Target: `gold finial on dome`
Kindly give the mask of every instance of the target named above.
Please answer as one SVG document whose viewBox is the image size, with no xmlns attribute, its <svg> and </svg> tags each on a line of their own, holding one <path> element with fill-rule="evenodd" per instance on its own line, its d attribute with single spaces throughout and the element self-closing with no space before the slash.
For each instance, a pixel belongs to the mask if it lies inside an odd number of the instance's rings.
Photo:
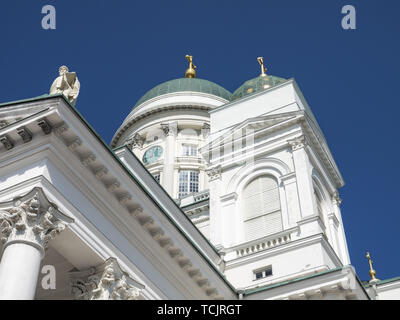
<svg viewBox="0 0 400 320">
<path fill-rule="evenodd" d="M 369 274 L 371 278 L 370 282 L 375 282 L 380 280 L 376 278 L 376 271 L 373 269 L 371 257 L 369 252 L 367 252 L 366 258 L 367 258 L 369 262 L 370 268 Z"/>
<path fill-rule="evenodd" d="M 187 59 L 189 63 L 189 67 L 186 71 L 185 74 L 185 78 L 196 78 L 196 73 L 195 69 L 197 68 L 193 63 L 193 56 L 187 55 L 186 54 L 186 59 Z"/>
<path fill-rule="evenodd" d="M 264 67 L 263 57 L 258 57 L 257 59 L 260 65 L 261 69 L 261 75 L 259 76 L 266 76 L 266 72 L 267 70 L 265 66 Z"/>
</svg>

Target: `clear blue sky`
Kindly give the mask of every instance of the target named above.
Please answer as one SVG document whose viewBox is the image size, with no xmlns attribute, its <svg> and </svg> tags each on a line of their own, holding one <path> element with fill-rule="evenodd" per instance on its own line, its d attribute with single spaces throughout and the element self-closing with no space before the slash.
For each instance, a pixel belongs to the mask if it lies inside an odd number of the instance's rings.
<svg viewBox="0 0 400 320">
<path fill-rule="evenodd" d="M 318 121 L 346 183 L 340 191 L 343 200 L 342 213 L 352 262 L 362 280 L 368 279 L 368 265 L 364 253 L 370 249 L 379 279 L 400 276 L 400 258 L 397 252 L 400 221 L 399 198 L 399 125 L 400 107 L 398 102 L 400 65 L 399 33 L 400 29 L 400 2 L 387 0 L 304 1 L 255 1 L 251 0 L 241 1 L 174 1 L 77 0 L 61 1 L 2 0 L 0 4 L 0 103 L 46 94 L 62 63 L 77 73 L 82 86 L 76 107 L 106 142 L 110 142 L 114 133 L 137 100 L 148 90 L 160 83 L 175 78 L 182 77 L 187 66 L 185 54 L 193 54 L 199 77 L 214 81 L 232 92 L 245 81 L 258 75 L 259 69 L 256 57 L 263 56 L 269 73 L 286 78 L 295 78 Z M 355 5 L 357 15 L 357 29 L 344 31 L 341 27 L 341 7 L 347 4 Z M 56 30 L 42 30 L 41 25 L 41 9 L 46 3 L 56 7 Z"/>
</svg>

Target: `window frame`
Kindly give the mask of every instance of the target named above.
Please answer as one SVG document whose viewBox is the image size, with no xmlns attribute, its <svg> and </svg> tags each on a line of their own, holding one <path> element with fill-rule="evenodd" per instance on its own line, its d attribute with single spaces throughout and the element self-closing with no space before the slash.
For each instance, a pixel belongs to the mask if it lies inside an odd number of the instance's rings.
<svg viewBox="0 0 400 320">
<path fill-rule="evenodd" d="M 182 150 L 181 154 L 182 156 L 191 157 L 198 157 L 198 146 L 197 144 L 189 143 L 182 143 Z M 185 148 L 187 148 L 186 150 L 189 152 L 185 152 Z"/>
<path fill-rule="evenodd" d="M 184 170 L 179 170 L 178 175 L 178 197 L 179 199 L 192 193 L 195 193 L 199 192 L 199 187 L 200 173 L 201 172 L 194 170 L 182 169 Z M 186 177 L 182 178 L 183 173 L 186 173 Z M 186 192 L 185 190 L 181 189 L 186 189 Z"/>
</svg>

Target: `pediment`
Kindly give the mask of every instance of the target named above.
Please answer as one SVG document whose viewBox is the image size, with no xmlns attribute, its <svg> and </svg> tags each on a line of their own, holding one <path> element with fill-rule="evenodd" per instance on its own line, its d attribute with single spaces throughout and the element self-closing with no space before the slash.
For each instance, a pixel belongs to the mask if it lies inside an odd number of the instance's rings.
<svg viewBox="0 0 400 320">
<path fill-rule="evenodd" d="M 278 129 L 282 125 L 286 125 L 295 122 L 304 117 L 304 111 L 296 111 L 292 112 L 256 117 L 247 119 L 231 128 L 228 131 L 214 139 L 205 147 L 201 149 L 212 148 L 223 143 L 231 141 L 232 137 L 238 137 L 246 135 L 246 130 L 252 130 L 252 132 L 257 133 L 257 131 L 275 127 Z"/>
</svg>

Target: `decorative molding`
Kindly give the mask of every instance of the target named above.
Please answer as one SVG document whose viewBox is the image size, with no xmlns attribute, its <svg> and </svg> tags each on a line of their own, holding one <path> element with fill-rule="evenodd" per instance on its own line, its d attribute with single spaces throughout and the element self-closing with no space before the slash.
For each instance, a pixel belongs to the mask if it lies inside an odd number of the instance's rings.
<svg viewBox="0 0 400 320">
<path fill-rule="evenodd" d="M 14 143 L 6 134 L 5 136 L 1 136 L 0 138 L 0 142 L 2 143 L 6 150 L 9 150 L 13 148 L 14 147 Z"/>
<path fill-rule="evenodd" d="M 48 123 L 46 119 L 42 119 L 38 121 L 38 125 L 40 126 L 42 130 L 46 135 L 51 133 L 52 129 L 52 126 Z"/>
<path fill-rule="evenodd" d="M 104 167 L 102 167 L 93 173 L 95 174 L 95 175 L 97 179 L 100 179 L 108 173 L 108 169 Z"/>
<path fill-rule="evenodd" d="M 61 135 L 69 129 L 69 126 L 66 124 L 64 123 L 60 125 L 55 128 L 54 129 L 55 134 L 58 136 L 63 136 Z"/>
<path fill-rule="evenodd" d="M 199 223 L 204 221 L 209 220 L 209 214 L 208 214 L 205 216 L 199 216 L 205 212 L 209 212 L 209 204 L 207 203 L 206 205 L 198 206 L 187 210 L 187 211 L 183 209 L 185 214 L 190 217 L 191 221 L 194 223 Z"/>
<path fill-rule="evenodd" d="M 206 122 L 203 125 L 202 130 L 201 128 L 201 132 L 202 134 L 204 139 L 205 139 L 209 136 L 210 132 L 210 124 Z"/>
<path fill-rule="evenodd" d="M 31 141 L 33 136 L 31 132 L 26 128 L 24 127 L 22 127 L 17 129 L 17 132 L 21 137 L 24 143 L 30 142 Z"/>
<path fill-rule="evenodd" d="M 68 145 L 69 150 L 74 151 L 75 151 L 78 146 L 82 145 L 82 141 L 78 138 L 75 139 L 69 144 Z"/>
<path fill-rule="evenodd" d="M 206 170 L 206 172 L 209 178 L 209 181 L 214 181 L 212 180 L 220 179 L 221 177 L 221 166 L 219 166 Z"/>
<path fill-rule="evenodd" d="M 194 201 L 197 202 L 209 199 L 210 195 L 209 190 L 205 190 L 203 191 L 202 191 L 198 193 L 193 195 Z"/>
<path fill-rule="evenodd" d="M 336 190 L 332 196 L 332 203 L 333 205 L 337 205 L 339 207 L 341 204 L 342 200 L 339 196 L 339 194 Z"/>
<path fill-rule="evenodd" d="M 120 183 L 118 181 L 114 181 L 114 182 L 107 186 L 107 188 L 110 192 L 114 192 L 115 191 L 120 187 Z"/>
<path fill-rule="evenodd" d="M 95 162 L 96 158 L 96 156 L 92 153 L 90 153 L 86 158 L 81 161 L 82 164 L 86 167 L 87 167 L 91 164 Z"/>
<path fill-rule="evenodd" d="M 209 215 L 203 215 L 201 216 L 191 217 L 191 220 L 195 225 L 201 223 L 205 222 L 210 220 Z M 197 214 L 197 212 L 193 214 L 191 215 Z"/>
<path fill-rule="evenodd" d="M 129 274 L 123 271 L 115 258 L 108 258 L 101 266 L 93 267 L 85 271 L 69 272 L 70 280 L 71 292 L 77 300 L 138 300 L 141 291 L 146 287 L 130 277 Z"/>
<path fill-rule="evenodd" d="M 145 138 L 138 133 L 137 132 L 134 136 L 127 140 L 125 144 L 128 148 L 132 149 L 138 147 L 142 147 L 145 141 Z"/>
<path fill-rule="evenodd" d="M 132 199 L 132 196 L 130 194 L 127 193 L 123 194 L 120 198 L 119 196 L 118 200 L 122 205 L 126 205 L 127 202 Z"/>
<path fill-rule="evenodd" d="M 1 242 L 6 245 L 18 242 L 29 243 L 43 250 L 47 247 L 49 241 L 55 237 L 59 233 L 64 230 L 66 224 L 73 222 L 73 219 L 60 212 L 55 204 L 49 202 L 42 189 L 38 187 L 34 187 L 28 194 L 8 202 L 0 203 L 0 228 Z"/>
<path fill-rule="evenodd" d="M 149 116 L 150 115 L 155 114 L 166 111 L 177 110 L 185 110 L 189 109 L 209 111 L 213 107 L 209 106 L 193 105 L 188 105 L 184 104 L 184 105 L 172 105 L 161 106 L 157 108 L 149 110 L 143 113 L 136 114 L 133 118 L 128 115 L 128 117 L 117 131 L 110 144 L 111 148 L 117 147 L 120 137 L 130 128 L 136 123 L 141 120 Z"/>
<path fill-rule="evenodd" d="M 333 224 L 334 222 L 334 225 L 338 228 L 340 224 L 340 223 L 335 214 L 336 213 L 331 212 L 333 213 L 329 213 L 328 216 L 328 217 Z"/>
<path fill-rule="evenodd" d="M 280 181 L 284 183 L 284 184 L 288 184 L 294 182 L 295 182 L 296 178 L 296 172 L 290 172 L 290 173 L 280 176 Z"/>
<path fill-rule="evenodd" d="M 130 212 L 131 216 L 136 217 L 134 218 L 138 217 L 138 216 L 143 214 L 143 209 L 142 207 L 138 207 L 136 208 L 131 211 Z"/>
<path fill-rule="evenodd" d="M 304 148 L 309 144 L 304 134 L 300 136 L 295 138 L 287 141 L 292 148 L 292 151 L 298 150 L 299 149 Z"/>
<path fill-rule="evenodd" d="M 235 192 L 234 192 L 221 196 L 220 197 L 221 202 L 230 202 L 234 203 L 237 199 L 238 198 L 238 194 Z"/>
<path fill-rule="evenodd" d="M 169 136 L 176 136 L 177 134 L 177 125 L 175 124 L 171 124 L 161 123 L 161 128 L 163 132 L 166 137 Z"/>
</svg>

